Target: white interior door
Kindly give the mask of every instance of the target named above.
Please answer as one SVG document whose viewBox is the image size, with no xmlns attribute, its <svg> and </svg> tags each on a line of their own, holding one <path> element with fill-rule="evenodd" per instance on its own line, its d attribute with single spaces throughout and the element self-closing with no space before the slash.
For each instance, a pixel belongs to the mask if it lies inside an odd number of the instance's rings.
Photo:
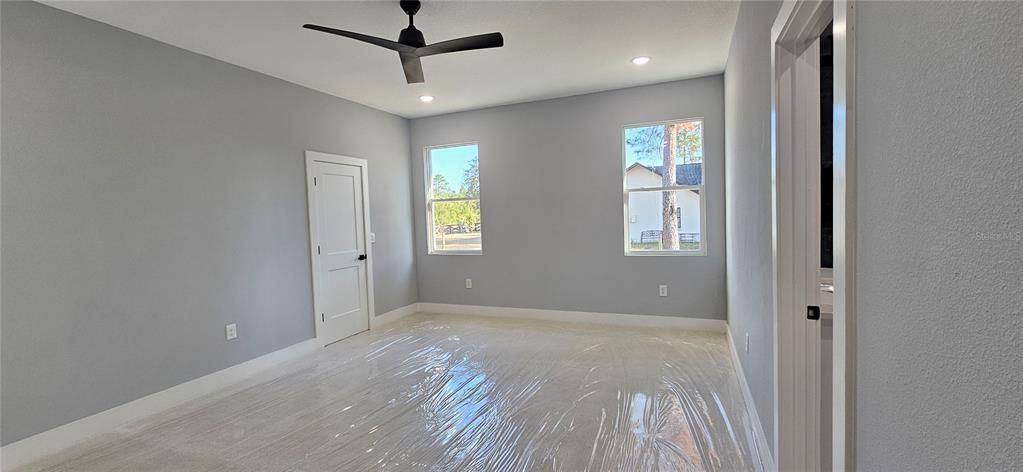
<svg viewBox="0 0 1023 472">
<path fill-rule="evenodd" d="M 824 470 L 821 454 L 822 441 L 821 418 L 825 413 L 822 408 L 821 395 L 821 330 L 819 289 L 821 225 L 820 210 L 821 127 L 820 112 L 820 38 L 809 44 L 796 59 L 796 106 L 795 121 L 802 130 L 795 152 L 800 154 L 798 160 L 802 169 L 796 171 L 796 178 L 805 181 L 802 191 L 797 191 L 797 208 L 802 208 L 804 216 L 801 220 L 804 230 L 801 237 L 796 237 L 797 250 L 803 250 L 803 270 L 797 270 L 797 283 L 802 284 L 802 290 L 796 289 L 797 295 L 802 298 L 801 311 L 805 316 L 796 327 L 802 338 L 805 373 L 806 423 L 807 448 L 806 453 L 807 471 L 819 471 Z M 810 306 L 817 307 L 817 320 L 808 319 Z"/>
<path fill-rule="evenodd" d="M 314 160 L 308 163 L 311 175 L 310 216 L 312 234 L 315 307 L 317 311 L 317 336 L 323 344 L 328 344 L 369 329 L 370 312 L 367 261 L 366 226 L 364 194 L 364 166 Z"/>
<path fill-rule="evenodd" d="M 820 86 L 819 39 L 799 45 L 795 50 L 777 49 L 775 58 L 777 127 L 775 159 L 775 196 L 776 344 L 776 445 L 778 470 L 821 471 L 821 329 L 819 319 L 809 320 L 810 307 L 819 307 L 818 276 L 820 265 L 820 174 Z"/>
<path fill-rule="evenodd" d="M 855 108 L 855 14 L 854 1 L 814 2 L 784 0 L 771 30 L 772 92 L 772 146 L 774 214 L 773 242 L 775 275 L 775 436 L 776 470 L 828 471 L 828 454 L 821 454 L 821 448 L 830 446 L 831 470 L 838 472 L 855 470 L 856 331 L 855 282 L 856 241 Z M 833 332 L 829 342 L 822 343 L 820 321 L 808 322 L 805 307 L 827 301 L 815 285 L 819 237 L 816 205 L 818 156 L 809 152 L 819 150 L 819 36 L 833 20 L 833 102 L 831 107 L 833 146 L 833 297 L 829 298 L 833 309 Z M 828 403 L 822 400 L 821 376 L 831 379 L 831 414 L 828 418 Z M 821 362 L 831 362 L 831 371 L 821 370 Z"/>
</svg>

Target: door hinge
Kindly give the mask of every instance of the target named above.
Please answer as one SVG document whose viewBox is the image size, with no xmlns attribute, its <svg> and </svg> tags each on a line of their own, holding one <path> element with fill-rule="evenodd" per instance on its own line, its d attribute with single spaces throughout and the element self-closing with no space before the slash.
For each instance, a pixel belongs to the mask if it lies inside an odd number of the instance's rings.
<svg viewBox="0 0 1023 472">
<path fill-rule="evenodd" d="M 323 313 L 321 313 L 321 322 L 325 322 L 325 318 Z"/>
<path fill-rule="evenodd" d="M 321 254 L 321 248 L 318 244 L 317 249 L 317 254 Z"/>
<path fill-rule="evenodd" d="M 317 184 L 317 179 L 318 178 L 314 177 L 314 186 L 318 185 Z"/>
</svg>

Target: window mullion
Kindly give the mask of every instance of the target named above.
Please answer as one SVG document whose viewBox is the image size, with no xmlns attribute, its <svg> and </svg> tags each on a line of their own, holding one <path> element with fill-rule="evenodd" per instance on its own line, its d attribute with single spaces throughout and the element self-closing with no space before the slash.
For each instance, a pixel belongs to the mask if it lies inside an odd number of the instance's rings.
<svg viewBox="0 0 1023 472">
<path fill-rule="evenodd" d="M 432 198 L 428 201 L 432 203 L 435 202 L 450 202 L 471 201 L 478 201 L 481 199 L 478 197 L 471 197 L 465 198 L 460 197 L 456 198 Z"/>
<path fill-rule="evenodd" d="M 702 190 L 705 185 L 682 185 L 684 186 L 660 187 L 646 187 L 625 189 L 625 193 L 649 192 L 666 191 L 693 190 Z"/>
</svg>

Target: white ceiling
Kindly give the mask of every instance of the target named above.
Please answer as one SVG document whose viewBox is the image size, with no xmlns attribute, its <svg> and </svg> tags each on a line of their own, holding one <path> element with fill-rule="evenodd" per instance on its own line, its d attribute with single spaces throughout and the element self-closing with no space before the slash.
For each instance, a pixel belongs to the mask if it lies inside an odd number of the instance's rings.
<svg viewBox="0 0 1023 472">
<path fill-rule="evenodd" d="M 397 54 L 382 48 L 301 28 L 306 22 L 395 39 L 408 20 L 395 1 L 353 2 L 242 1 L 44 1 L 50 5 L 205 55 L 356 102 L 410 118 L 511 103 L 571 95 L 719 73 L 723 70 L 739 4 L 730 1 L 592 2 L 443 2 L 426 0 L 414 21 L 429 43 L 499 30 L 506 40 L 503 48 L 424 57 L 425 84 L 406 85 Z M 654 59 L 644 67 L 633 66 L 629 59 L 643 54 Z M 425 105 L 416 98 L 427 93 L 437 99 Z"/>
</svg>

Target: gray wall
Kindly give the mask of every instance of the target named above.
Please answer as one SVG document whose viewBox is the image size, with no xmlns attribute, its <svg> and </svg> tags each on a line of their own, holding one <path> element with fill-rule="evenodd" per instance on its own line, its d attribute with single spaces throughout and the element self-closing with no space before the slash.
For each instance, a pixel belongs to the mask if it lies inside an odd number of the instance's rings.
<svg viewBox="0 0 1023 472">
<path fill-rule="evenodd" d="M 312 300 L 303 151 L 308 148 L 370 159 L 372 218 L 376 235 L 376 308 L 381 313 L 416 301 L 407 120 L 204 57 L 39 4 L 2 2 L 3 134 L 2 152 L 3 436 L 5 444 L 313 337 Z M 239 339 L 224 341 L 224 324 L 238 322 Z"/>
<path fill-rule="evenodd" d="M 725 318 L 723 115 L 723 83 L 721 75 L 683 81 L 412 120 L 411 134 L 420 302 L 429 302 L 710 318 Z M 622 127 L 629 124 L 695 116 L 705 117 L 705 139 L 708 224 L 708 255 L 704 257 L 627 257 L 623 254 Z M 479 142 L 483 217 L 483 256 L 426 255 L 423 147 L 468 141 Z M 669 284 L 669 298 L 658 297 L 658 284 Z M 463 288 L 466 277 L 474 278 L 472 290 Z"/>
<path fill-rule="evenodd" d="M 1023 240 L 1023 51 L 1023 2 L 895 3 L 861 2 L 858 17 L 857 107 L 859 255 L 858 262 L 858 317 L 857 460 L 860 471 L 1023 470 Z"/>
<path fill-rule="evenodd" d="M 773 401 L 773 305 L 771 233 L 772 229 L 770 126 L 771 101 L 770 82 L 770 29 L 781 4 L 774 2 L 743 2 L 740 7 L 725 73 L 726 148 L 725 152 L 727 275 L 728 321 L 759 416 L 768 438 L 768 447 L 773 448 Z M 744 352 L 745 334 L 750 334 L 750 353 Z"/>
</svg>

